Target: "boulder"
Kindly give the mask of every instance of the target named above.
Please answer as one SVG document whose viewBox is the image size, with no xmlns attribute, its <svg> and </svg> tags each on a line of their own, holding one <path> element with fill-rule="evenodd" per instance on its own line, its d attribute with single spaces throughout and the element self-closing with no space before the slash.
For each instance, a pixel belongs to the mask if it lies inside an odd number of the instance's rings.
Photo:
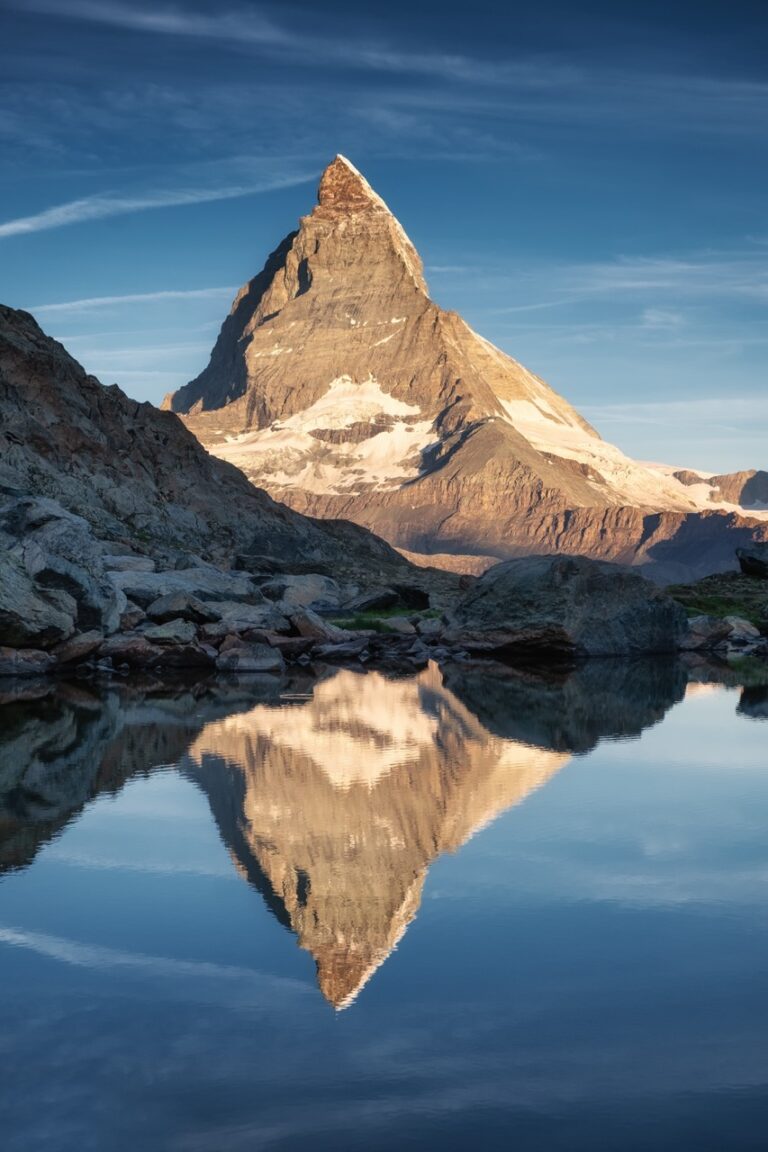
<svg viewBox="0 0 768 1152">
<path fill-rule="evenodd" d="M 56 646 L 51 653 L 59 664 L 68 664 L 77 663 L 86 659 L 98 650 L 102 645 L 104 638 L 100 632 L 93 630 L 78 634 Z"/>
<path fill-rule="evenodd" d="M 343 605 L 343 611 L 351 613 L 384 610 L 394 607 L 399 603 L 399 594 L 394 589 L 386 587 L 374 587 L 357 595 Z"/>
<path fill-rule="evenodd" d="M 176 592 L 161 597 L 151 603 L 146 610 L 146 615 L 152 620 L 158 623 L 163 623 L 177 618 L 199 624 L 214 622 L 221 619 L 222 613 L 214 606 L 204 602 L 197 597 L 187 592 Z"/>
<path fill-rule="evenodd" d="M 331 661 L 344 661 L 358 658 L 368 650 L 368 639 L 364 637 L 342 643 L 329 643 L 318 645 L 312 654 L 315 659 Z"/>
<path fill-rule="evenodd" d="M 293 629 L 298 635 L 322 642 L 333 643 L 339 643 L 344 642 L 352 638 L 353 634 L 328 622 L 309 609 L 305 609 L 289 615 L 289 622 Z"/>
<path fill-rule="evenodd" d="M 264 598 L 249 575 L 243 573 L 225 572 L 210 568 L 194 568 L 156 572 L 110 571 L 108 576 L 113 585 L 124 592 L 128 599 L 145 609 L 162 597 L 176 593 L 186 593 L 206 602 L 237 602 L 245 604 L 255 604 L 264 603 Z"/>
<path fill-rule="evenodd" d="M 201 626 L 201 635 L 206 640 L 213 643 L 232 632 L 238 634 L 257 630 L 263 631 L 286 632 L 290 631 L 290 624 L 270 602 L 266 601 L 261 605 L 254 605 L 224 602 L 216 602 L 216 610 L 221 613 L 221 619 Z"/>
<path fill-rule="evenodd" d="M 334 610 L 339 608 L 343 598 L 340 587 L 335 580 L 322 574 L 312 573 L 304 575 L 286 575 L 269 581 L 260 587 L 262 594 L 271 600 L 279 602 L 281 610 L 287 613 L 294 610 L 306 607 L 315 609 Z"/>
<path fill-rule="evenodd" d="M 156 569 L 156 563 L 152 558 L 130 554 L 128 555 L 105 555 L 103 558 L 105 569 L 119 571 L 144 572 L 154 572 Z"/>
<path fill-rule="evenodd" d="M 742 572 L 746 575 L 768 580 L 768 543 L 760 543 L 756 542 L 744 547 L 736 548 L 736 554 Z"/>
<path fill-rule="evenodd" d="M 99 660 L 111 660 L 115 666 L 125 664 L 132 668 L 151 668 L 160 662 L 164 654 L 162 648 L 153 644 L 144 636 L 137 633 L 129 633 L 110 637 L 102 643 L 98 651 Z"/>
<path fill-rule="evenodd" d="M 0 647 L 0 677 L 30 677 L 44 675 L 52 671 L 55 666 L 56 661 L 48 652 L 32 649 Z"/>
<path fill-rule="evenodd" d="M 688 620 L 688 632 L 681 642 L 681 649 L 691 651 L 713 649 L 729 636 L 732 629 L 730 624 L 721 618 L 704 615 L 699 615 Z"/>
<path fill-rule="evenodd" d="M 760 630 L 748 620 L 735 615 L 730 615 L 725 617 L 723 623 L 729 627 L 729 640 L 740 640 L 748 642 L 758 641 L 761 637 Z"/>
<path fill-rule="evenodd" d="M 384 624 L 388 631 L 402 635 L 416 635 L 416 627 L 405 617 L 397 616 L 387 618 Z"/>
<path fill-rule="evenodd" d="M 55 592 L 48 594 L 45 589 L 38 588 L 18 553 L 0 554 L 0 645 L 23 648 L 48 648 L 70 637 L 75 630 L 76 604 L 71 598 L 57 596 Z"/>
<path fill-rule="evenodd" d="M 426 639 L 435 639 L 440 637 L 444 630 L 444 624 L 440 619 L 428 618 L 429 619 L 419 620 L 416 625 L 416 630 L 420 636 Z"/>
<path fill-rule="evenodd" d="M 146 613 L 136 605 L 127 600 L 125 607 L 121 613 L 120 618 L 120 630 L 126 632 L 135 630 L 146 618 Z"/>
<path fill-rule="evenodd" d="M 173 645 L 188 645 L 196 642 L 197 632 L 195 624 L 190 621 L 177 618 L 145 628 L 142 633 L 150 643 L 166 646 Z"/>
<path fill-rule="evenodd" d="M 156 667 L 166 669 L 179 669 L 208 668 L 215 665 L 218 655 L 217 651 L 206 645 L 195 643 L 179 644 L 165 645 L 161 647 L 161 655 Z"/>
<path fill-rule="evenodd" d="M 281 673 L 284 668 L 284 660 L 282 655 L 277 649 L 265 644 L 241 644 L 219 653 L 216 663 L 217 671 L 240 673 Z"/>
<path fill-rule="evenodd" d="M 580 557 L 535 556 L 511 560 L 495 566 L 482 575 L 448 618 L 445 640 L 475 652 L 495 652 L 503 655 L 580 657 L 673 652 L 679 649 L 688 632 L 685 610 L 646 579 L 629 569 Z"/>
</svg>

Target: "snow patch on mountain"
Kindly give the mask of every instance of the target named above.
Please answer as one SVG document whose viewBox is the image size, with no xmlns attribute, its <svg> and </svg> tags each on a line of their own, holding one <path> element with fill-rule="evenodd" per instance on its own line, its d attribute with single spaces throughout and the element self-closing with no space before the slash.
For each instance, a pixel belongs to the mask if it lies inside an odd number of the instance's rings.
<svg viewBox="0 0 768 1152">
<path fill-rule="evenodd" d="M 417 420 L 421 409 L 387 394 L 372 375 L 360 383 L 345 375 L 332 381 L 326 393 L 308 408 L 284 421 L 276 421 L 268 428 L 227 437 L 225 441 L 210 446 L 214 454 L 240 468 L 253 480 L 268 476 L 271 484 L 283 487 L 298 487 L 313 493 L 341 493 L 397 486 L 419 474 L 423 451 L 434 441 L 431 420 Z M 341 432 L 358 424 L 371 424 L 372 434 L 359 442 L 336 443 L 317 438 L 312 434 Z"/>
</svg>

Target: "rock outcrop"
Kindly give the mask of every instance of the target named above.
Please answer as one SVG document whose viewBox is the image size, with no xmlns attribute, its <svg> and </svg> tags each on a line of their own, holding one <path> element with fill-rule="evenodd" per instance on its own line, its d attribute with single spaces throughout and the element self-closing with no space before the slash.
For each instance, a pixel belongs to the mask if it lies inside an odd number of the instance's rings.
<svg viewBox="0 0 768 1152">
<path fill-rule="evenodd" d="M 483 574 L 448 619 L 447 638 L 473 652 L 491 652 L 498 656 L 556 658 L 671 653 L 679 649 L 688 632 L 685 609 L 634 571 L 582 557 L 555 558 L 543 556 L 522 558 L 501 563 Z"/>
<path fill-rule="evenodd" d="M 240 566 L 261 572 L 326 572 L 353 585 L 401 580 L 429 585 L 430 576 L 413 569 L 390 547 L 353 523 L 313 521 L 278 504 L 265 493 L 253 487 L 238 469 L 210 456 L 172 413 L 129 400 L 117 387 L 105 387 L 84 371 L 59 343 L 45 335 L 30 315 L 0 305 L 0 496 L 49 498 L 86 521 L 107 553 L 130 553 L 128 564 L 138 577 L 140 569 L 189 567 L 208 561 L 220 567 Z M 65 556 L 61 545 L 55 553 L 74 566 L 87 568 L 87 557 Z M 58 588 L 63 578 L 61 571 L 36 577 Z M 55 552 L 46 538 L 47 554 Z"/>
<path fill-rule="evenodd" d="M 338 156 L 322 175 L 317 206 L 276 249 L 261 272 L 239 292 L 204 372 L 166 401 L 213 453 L 238 466 L 254 481 L 297 510 L 319 517 L 343 517 L 367 526 L 408 554 L 430 556 L 445 567 L 477 570 L 500 559 L 531 553 L 580 554 L 643 567 L 658 582 L 681 581 L 731 566 L 734 546 L 768 536 L 764 511 L 745 518 L 730 501 L 734 485 L 725 485 L 719 505 L 708 482 L 690 485 L 671 472 L 637 464 L 604 440 L 567 402 L 532 373 L 471 330 L 458 314 L 442 310 L 430 299 L 418 253 L 386 205 L 348 161 Z"/>
<path fill-rule="evenodd" d="M 745 575 L 762 579 L 768 579 L 768 543 L 756 544 L 750 546 L 738 548 L 736 552 L 741 571 Z"/>
</svg>

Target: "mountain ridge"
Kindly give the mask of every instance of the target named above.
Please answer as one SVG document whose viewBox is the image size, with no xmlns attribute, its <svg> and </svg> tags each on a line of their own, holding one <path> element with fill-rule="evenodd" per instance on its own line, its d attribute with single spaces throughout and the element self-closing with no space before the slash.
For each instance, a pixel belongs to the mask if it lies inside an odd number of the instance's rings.
<svg viewBox="0 0 768 1152">
<path fill-rule="evenodd" d="M 321 176 L 317 205 L 271 254 L 264 269 L 239 292 L 203 373 L 165 401 L 213 453 L 243 469 L 250 479 L 295 509 L 320 518 L 343 516 L 365 525 L 407 553 L 497 559 L 546 550 L 576 552 L 643 565 L 648 574 L 663 580 L 696 576 L 731 564 L 734 547 L 768 531 L 760 510 L 747 519 L 738 505 L 711 502 L 711 487 L 685 484 L 672 470 L 654 470 L 632 460 L 606 442 L 569 403 L 532 372 L 473 331 L 457 313 L 441 309 L 429 296 L 418 252 L 388 207 L 347 159 L 338 155 Z M 662 526 L 665 558 L 652 554 L 647 544 Z M 695 527 L 707 556 L 695 556 Z"/>
</svg>

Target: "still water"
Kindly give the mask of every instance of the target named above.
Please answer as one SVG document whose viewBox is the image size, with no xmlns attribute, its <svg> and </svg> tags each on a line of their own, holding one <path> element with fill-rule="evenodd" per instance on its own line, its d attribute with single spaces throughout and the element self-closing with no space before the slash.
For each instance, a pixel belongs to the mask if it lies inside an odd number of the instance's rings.
<svg viewBox="0 0 768 1152">
<path fill-rule="evenodd" d="M 74 684 L 0 695 L 0 1126 L 3 1152 L 258 1152 L 264 1150 L 430 1149 L 535 1152 L 764 1149 L 768 1143 L 768 697 L 765 689 L 696 682 L 676 664 L 597 662 L 554 680 L 490 667 L 430 668 L 409 678 L 331 670 L 280 683 L 256 678 L 190 686 L 143 682 L 102 690 Z"/>
</svg>

